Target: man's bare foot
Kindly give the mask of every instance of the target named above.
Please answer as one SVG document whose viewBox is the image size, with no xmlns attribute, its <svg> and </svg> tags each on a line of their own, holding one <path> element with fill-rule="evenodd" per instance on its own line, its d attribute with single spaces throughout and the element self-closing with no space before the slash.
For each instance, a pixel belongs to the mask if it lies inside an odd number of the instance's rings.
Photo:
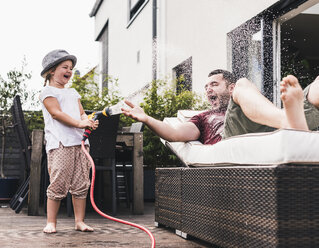
<svg viewBox="0 0 319 248">
<path fill-rule="evenodd" d="M 93 232 L 94 230 L 93 228 L 87 225 L 83 222 L 81 221 L 82 222 L 77 222 L 75 225 L 75 230 L 85 232 Z"/>
<path fill-rule="evenodd" d="M 49 223 L 51 222 L 47 223 L 47 224 L 43 230 L 44 233 L 48 233 L 49 234 L 58 232 L 56 230 L 56 223 Z"/>
<path fill-rule="evenodd" d="M 287 128 L 291 129 L 304 130 L 309 130 L 307 124 L 304 113 L 303 102 L 303 92 L 297 78 L 291 75 L 287 75 L 289 76 L 283 78 L 280 85 L 281 99 L 283 103 L 286 116 L 287 120 Z"/>
</svg>

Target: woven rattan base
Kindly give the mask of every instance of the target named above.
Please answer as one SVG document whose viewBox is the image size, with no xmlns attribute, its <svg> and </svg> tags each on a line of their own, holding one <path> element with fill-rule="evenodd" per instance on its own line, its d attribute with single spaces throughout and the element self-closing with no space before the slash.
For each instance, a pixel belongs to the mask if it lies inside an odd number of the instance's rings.
<svg viewBox="0 0 319 248">
<path fill-rule="evenodd" d="M 222 247 L 319 247 L 319 165 L 302 165 L 286 164 L 288 165 L 258 166 L 246 166 L 195 168 L 168 168 L 156 170 L 155 215 L 155 220 L 159 223 L 179 230 L 190 235 Z"/>
<path fill-rule="evenodd" d="M 182 180 L 181 176 L 182 172 L 180 168 L 174 168 L 166 170 L 156 170 L 155 199 L 156 197 L 155 206 L 155 221 L 159 223 L 170 227 L 179 230 L 181 229 L 182 200 L 181 196 L 182 196 L 181 188 Z"/>
</svg>

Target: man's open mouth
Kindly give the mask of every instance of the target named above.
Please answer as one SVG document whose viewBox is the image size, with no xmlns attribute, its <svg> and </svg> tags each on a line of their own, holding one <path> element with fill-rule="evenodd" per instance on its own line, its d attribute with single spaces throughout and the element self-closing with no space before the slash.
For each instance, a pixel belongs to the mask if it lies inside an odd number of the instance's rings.
<svg viewBox="0 0 319 248">
<path fill-rule="evenodd" d="M 217 98 L 217 96 L 213 95 L 208 98 L 212 101 L 215 101 Z"/>
</svg>

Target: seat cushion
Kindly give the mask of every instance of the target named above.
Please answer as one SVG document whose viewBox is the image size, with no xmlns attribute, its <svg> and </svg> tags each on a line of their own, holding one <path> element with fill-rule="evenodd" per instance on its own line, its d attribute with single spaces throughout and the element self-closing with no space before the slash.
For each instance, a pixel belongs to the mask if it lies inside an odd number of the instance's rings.
<svg viewBox="0 0 319 248">
<path fill-rule="evenodd" d="M 214 145 L 204 145 L 198 141 L 184 142 L 170 142 L 162 140 L 164 144 L 170 148 L 181 160 L 185 165 L 192 166 L 209 166 L 232 165 L 267 165 L 293 163 L 312 164 L 319 164 L 319 132 L 291 130 L 287 129 L 281 129 L 273 132 L 261 133 L 255 133 L 236 136 L 223 140 Z M 166 118 L 163 120 L 173 126 L 184 121 L 180 118 Z"/>
</svg>

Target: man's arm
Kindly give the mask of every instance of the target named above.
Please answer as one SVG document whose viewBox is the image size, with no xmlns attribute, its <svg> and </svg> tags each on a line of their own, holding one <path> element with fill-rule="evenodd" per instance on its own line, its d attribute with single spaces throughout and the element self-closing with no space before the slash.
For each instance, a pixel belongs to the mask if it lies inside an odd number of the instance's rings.
<svg viewBox="0 0 319 248">
<path fill-rule="evenodd" d="M 196 140 L 200 137 L 200 132 L 196 125 L 190 122 L 182 123 L 175 127 L 147 115 L 143 110 L 143 109 L 138 106 L 134 106 L 131 102 L 125 101 L 126 104 L 132 108 L 130 109 L 122 109 L 123 113 L 124 114 L 134 119 L 142 122 L 150 128 L 155 134 L 164 139 L 171 142 L 184 141 L 182 142 Z"/>
</svg>

